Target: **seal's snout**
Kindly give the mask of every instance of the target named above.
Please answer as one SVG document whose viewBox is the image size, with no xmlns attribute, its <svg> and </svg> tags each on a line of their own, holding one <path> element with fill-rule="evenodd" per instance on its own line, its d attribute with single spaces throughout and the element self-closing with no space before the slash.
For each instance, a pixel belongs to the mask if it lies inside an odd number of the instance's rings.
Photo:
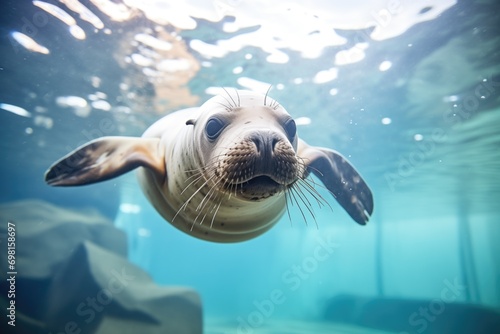
<svg viewBox="0 0 500 334">
<path fill-rule="evenodd" d="M 296 156 L 293 149 L 286 138 L 281 137 L 277 133 L 270 131 L 258 131 L 252 133 L 246 137 L 246 142 L 250 144 L 250 147 L 254 146 L 249 152 L 251 157 L 253 168 L 252 172 L 253 176 L 265 175 L 269 177 L 279 184 L 287 184 L 295 180 L 290 180 L 290 176 L 284 177 L 281 172 L 286 169 L 288 175 L 290 171 L 295 169 L 293 158 L 289 159 L 290 155 Z"/>
<path fill-rule="evenodd" d="M 256 153 L 263 159 L 268 161 L 274 156 L 275 152 L 276 144 L 282 139 L 275 134 L 268 132 L 265 133 L 261 132 L 257 132 L 250 135 L 249 140 L 255 145 Z"/>
<path fill-rule="evenodd" d="M 231 190 L 238 189 L 237 193 L 246 198 L 253 200 L 263 199 L 285 190 L 295 182 L 301 173 L 299 163 L 292 145 L 287 138 L 275 132 L 268 130 L 252 131 L 243 137 L 240 141 L 231 146 L 221 155 L 214 172 L 216 176 L 222 180 L 221 186 Z"/>
</svg>

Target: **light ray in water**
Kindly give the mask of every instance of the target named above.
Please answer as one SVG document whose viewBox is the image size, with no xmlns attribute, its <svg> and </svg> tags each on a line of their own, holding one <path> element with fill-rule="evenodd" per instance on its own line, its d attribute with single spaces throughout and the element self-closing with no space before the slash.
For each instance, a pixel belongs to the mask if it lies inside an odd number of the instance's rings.
<svg viewBox="0 0 500 334">
<path fill-rule="evenodd" d="M 58 0 L 61 2 L 65 4 L 68 8 L 76 13 L 78 13 L 81 19 L 88 22 L 93 25 L 96 29 L 103 29 L 104 25 L 102 21 L 90 10 L 85 6 L 78 1 L 76 0 Z"/>
<path fill-rule="evenodd" d="M 69 28 L 70 33 L 77 39 L 84 40 L 86 37 L 85 33 L 82 28 L 78 26 L 76 20 L 64 10 L 52 4 L 41 1 L 34 0 L 33 4 L 38 7 L 57 18 L 66 24 Z"/>
<path fill-rule="evenodd" d="M 57 6 L 56 6 L 52 4 L 41 1 L 34 0 L 32 4 L 42 9 L 60 20 L 69 26 L 76 25 L 76 20 L 65 11 Z"/>
<path fill-rule="evenodd" d="M 20 116 L 27 117 L 31 117 L 31 113 L 26 110 L 23 108 L 13 105 L 4 103 L 0 103 L 0 108 L 15 114 Z"/>
<path fill-rule="evenodd" d="M 30 37 L 22 33 L 15 31 L 11 33 L 12 38 L 28 50 L 44 54 L 48 54 L 51 52 L 47 48 L 39 44 L 34 40 Z"/>
</svg>

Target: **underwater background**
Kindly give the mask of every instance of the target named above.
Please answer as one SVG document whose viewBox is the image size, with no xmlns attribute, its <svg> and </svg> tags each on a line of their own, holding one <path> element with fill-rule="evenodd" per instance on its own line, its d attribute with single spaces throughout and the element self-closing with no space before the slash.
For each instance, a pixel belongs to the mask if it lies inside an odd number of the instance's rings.
<svg viewBox="0 0 500 334">
<path fill-rule="evenodd" d="M 414 2 L 401 0 L 301 1 L 188 0 L 184 1 L 92 0 L 5 1 L 0 12 L 0 155 L 1 281 L 2 333 L 256 333 L 500 333 L 500 3 L 496 1 L 431 0 Z M 170 111 L 200 105 L 214 95 L 235 87 L 265 93 L 271 85 L 270 94 L 297 120 L 299 136 L 312 145 L 332 148 L 347 156 L 373 190 L 375 205 L 373 216 L 366 226 L 357 225 L 322 187 L 316 188 L 330 205 L 320 205 L 311 197 L 309 210 L 289 204 L 290 214 L 264 235 L 238 244 L 218 244 L 189 237 L 164 221 L 142 194 L 133 172 L 93 186 L 54 189 L 44 183 L 44 173 L 53 162 L 90 139 L 113 135 L 140 136 L 148 126 Z M 9 227 L 15 227 L 16 275 L 8 266 Z M 15 300 L 15 327 L 9 321 L 11 300 Z"/>
</svg>

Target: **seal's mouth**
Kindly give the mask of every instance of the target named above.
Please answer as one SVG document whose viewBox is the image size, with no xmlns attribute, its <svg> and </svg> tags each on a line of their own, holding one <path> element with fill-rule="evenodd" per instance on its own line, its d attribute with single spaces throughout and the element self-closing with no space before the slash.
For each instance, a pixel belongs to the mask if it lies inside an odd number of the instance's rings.
<svg viewBox="0 0 500 334">
<path fill-rule="evenodd" d="M 247 181 L 242 184 L 243 187 L 252 187 L 256 186 L 273 188 L 277 188 L 281 186 L 282 185 L 275 181 L 269 176 L 265 175 L 261 175 L 253 178 Z"/>
<path fill-rule="evenodd" d="M 260 175 L 239 184 L 240 194 L 244 197 L 251 200 L 259 200 L 267 198 L 272 196 L 286 188 L 286 186 L 277 182 L 271 177 L 267 175 Z"/>
</svg>

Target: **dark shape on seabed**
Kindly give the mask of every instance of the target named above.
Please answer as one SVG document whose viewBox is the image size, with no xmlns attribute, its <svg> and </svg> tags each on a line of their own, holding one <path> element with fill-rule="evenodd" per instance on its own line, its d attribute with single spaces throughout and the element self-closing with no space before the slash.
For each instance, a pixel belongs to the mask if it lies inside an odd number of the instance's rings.
<svg viewBox="0 0 500 334">
<path fill-rule="evenodd" d="M 191 334 L 202 333 L 202 310 L 199 295 L 191 288 L 168 287 L 156 285 L 149 275 L 126 259 L 126 235 L 114 227 L 112 222 L 92 210 L 77 211 L 60 208 L 40 200 L 28 200 L 0 205 L 0 220 L 15 222 L 16 232 L 16 327 L 8 326 L 6 321 L 1 321 L 0 332 L 5 333 L 41 334 L 54 333 L 98 333 L 102 334 L 143 333 L 147 334 L 166 333 Z M 0 306 L 5 310 L 9 303 L 6 294 L 0 294 Z M 7 291 L 7 280 L 1 280 L 0 287 L 1 291 Z M 1 263 L 7 263 L 6 252 L 0 252 Z M 5 234 L 7 224 L 0 224 L 0 233 Z"/>
<path fill-rule="evenodd" d="M 349 295 L 339 295 L 330 299 L 326 304 L 324 314 L 325 320 L 341 323 L 345 323 L 380 330 L 395 332 L 438 334 L 448 333 L 459 334 L 485 334 L 500 333 L 500 313 L 496 310 L 482 306 L 462 303 L 457 301 L 459 295 L 466 287 L 455 281 L 445 281 L 445 286 L 439 299 L 427 300 L 404 299 L 398 298 L 374 298 Z"/>
</svg>

